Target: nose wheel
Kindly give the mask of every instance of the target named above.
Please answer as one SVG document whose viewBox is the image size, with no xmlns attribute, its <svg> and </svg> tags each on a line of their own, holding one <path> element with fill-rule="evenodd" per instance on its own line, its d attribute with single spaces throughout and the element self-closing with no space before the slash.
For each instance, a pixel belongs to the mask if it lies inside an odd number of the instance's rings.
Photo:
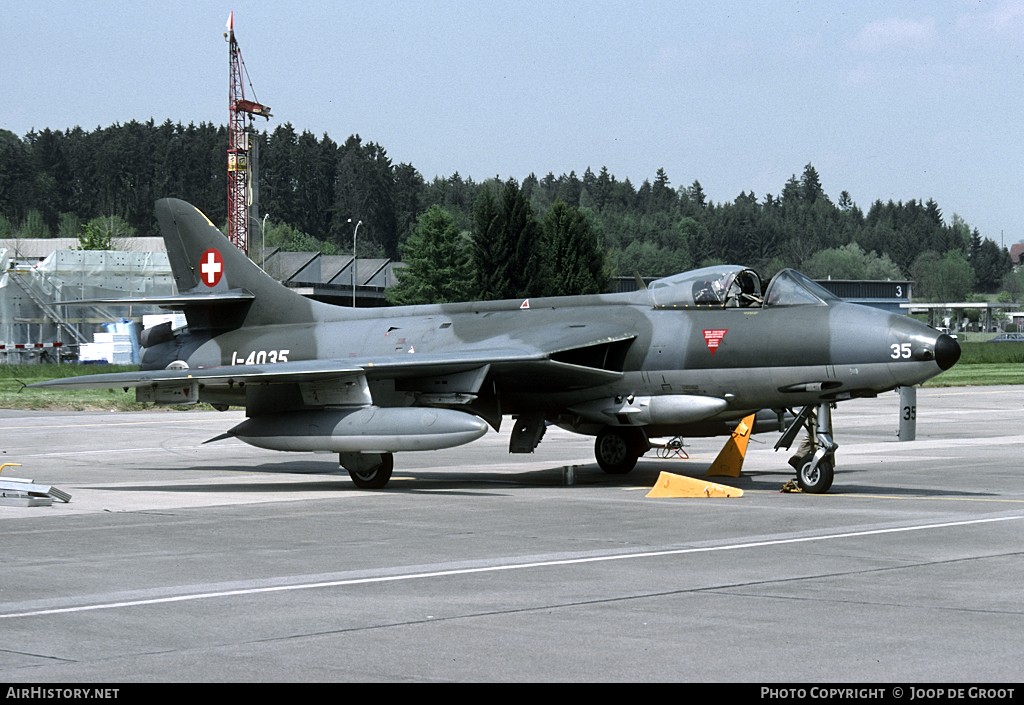
<svg viewBox="0 0 1024 705">
<path fill-rule="evenodd" d="M 801 490 L 807 493 L 821 494 L 827 492 L 833 484 L 835 464 L 834 454 L 839 447 L 832 438 L 831 406 L 827 404 L 804 407 L 776 445 L 776 451 L 781 447 L 789 448 L 801 427 L 806 428 L 807 436 L 796 453 L 789 461 L 796 471 L 798 484 Z"/>
<path fill-rule="evenodd" d="M 826 493 L 833 483 L 834 475 L 834 466 L 832 461 L 822 460 L 816 464 L 810 460 L 803 464 L 797 474 L 797 481 L 800 488 L 806 493 Z"/>
</svg>

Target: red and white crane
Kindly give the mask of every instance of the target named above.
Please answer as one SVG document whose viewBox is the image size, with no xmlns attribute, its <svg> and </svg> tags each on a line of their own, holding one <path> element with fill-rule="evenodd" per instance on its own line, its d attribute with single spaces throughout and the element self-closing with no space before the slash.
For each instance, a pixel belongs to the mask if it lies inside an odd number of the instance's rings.
<svg viewBox="0 0 1024 705">
<path fill-rule="evenodd" d="M 239 249 L 248 254 L 248 225 L 250 198 L 249 140 L 246 125 L 247 117 L 250 123 L 255 115 L 268 119 L 271 117 L 270 108 L 246 97 L 243 82 L 243 72 L 248 77 L 239 47 L 233 31 L 233 10 L 227 22 L 228 31 L 224 35 L 229 44 L 229 116 L 228 131 L 229 137 L 228 152 L 228 237 Z M 249 86 L 254 98 L 255 94 L 250 81 Z"/>
</svg>

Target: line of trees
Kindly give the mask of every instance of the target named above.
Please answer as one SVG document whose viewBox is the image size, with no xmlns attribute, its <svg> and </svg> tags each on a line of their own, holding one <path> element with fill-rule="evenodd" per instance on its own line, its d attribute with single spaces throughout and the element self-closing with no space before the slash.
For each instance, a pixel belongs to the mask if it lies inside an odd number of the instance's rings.
<svg viewBox="0 0 1024 705">
<path fill-rule="evenodd" d="M 820 278 L 913 278 L 918 297 L 953 299 L 1000 290 L 1011 271 L 1010 254 L 954 214 L 948 223 L 934 200 L 874 201 L 865 212 L 845 190 L 832 202 L 811 163 L 791 177 L 777 195 L 742 192 L 731 202 L 713 203 L 696 180 L 688 186 L 673 187 L 664 169 L 638 187 L 603 168 L 565 175 L 476 181 L 458 174 L 426 180 L 411 164 L 393 164 L 383 147 L 352 134 L 342 145 L 285 124 L 253 136 L 260 150 L 260 210 L 270 214 L 267 243 L 295 249 L 351 252 L 352 223 L 361 219 L 358 254 L 408 260 L 411 280 L 414 261 L 436 272 L 440 257 L 457 256 L 467 267 L 458 292 L 420 288 L 419 298 L 409 298 L 416 286 L 403 282 L 395 300 L 456 296 L 482 298 L 605 290 L 611 274 L 663 276 L 697 266 L 728 261 L 755 267 L 765 277 L 788 265 Z M 140 236 L 157 234 L 153 202 L 164 196 L 180 197 L 200 207 L 216 224 L 226 222 L 226 130 L 223 126 L 133 122 L 92 130 L 34 131 L 22 138 L 0 129 L 0 237 L 78 236 L 90 221 L 103 217 Z"/>
</svg>

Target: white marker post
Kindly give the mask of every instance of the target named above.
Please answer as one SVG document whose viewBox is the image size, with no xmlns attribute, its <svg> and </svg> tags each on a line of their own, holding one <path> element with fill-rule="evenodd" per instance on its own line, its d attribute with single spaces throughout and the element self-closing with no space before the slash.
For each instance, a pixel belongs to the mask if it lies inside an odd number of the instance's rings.
<svg viewBox="0 0 1024 705">
<path fill-rule="evenodd" d="M 899 441 L 912 441 L 916 439 L 916 411 L 917 391 L 915 386 L 899 386 L 900 406 L 900 417 L 898 435 Z"/>
</svg>

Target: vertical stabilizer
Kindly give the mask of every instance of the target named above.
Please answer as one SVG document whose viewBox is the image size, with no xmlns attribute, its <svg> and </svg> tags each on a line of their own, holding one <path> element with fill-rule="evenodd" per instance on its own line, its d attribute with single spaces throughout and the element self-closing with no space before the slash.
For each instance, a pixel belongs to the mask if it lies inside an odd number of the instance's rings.
<svg viewBox="0 0 1024 705">
<path fill-rule="evenodd" d="M 232 244 L 201 211 L 185 201 L 174 199 L 162 199 L 156 203 L 156 213 L 167 250 L 174 279 L 180 293 L 194 297 L 200 295 L 252 294 L 255 300 L 237 304 L 239 316 L 230 316 L 236 323 L 229 326 L 313 322 L 323 318 L 327 309 L 334 310 L 337 318 L 336 307 L 312 301 L 288 289 L 268 275 Z M 211 304 L 197 303 L 184 307 L 191 326 L 208 317 L 199 314 L 215 305 Z"/>
</svg>

